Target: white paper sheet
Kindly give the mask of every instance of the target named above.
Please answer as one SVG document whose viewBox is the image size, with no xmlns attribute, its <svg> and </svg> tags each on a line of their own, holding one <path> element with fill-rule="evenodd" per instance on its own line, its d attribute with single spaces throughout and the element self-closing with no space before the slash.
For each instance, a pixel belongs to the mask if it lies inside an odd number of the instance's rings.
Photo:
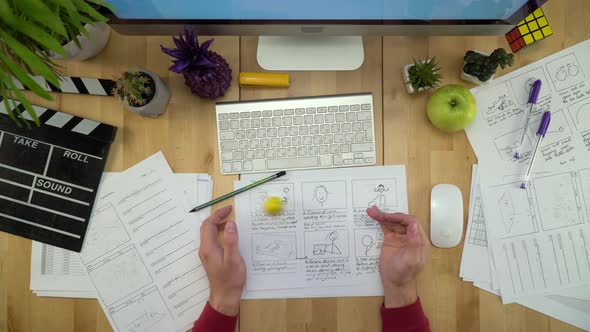
<svg viewBox="0 0 590 332">
<path fill-rule="evenodd" d="M 33 241 L 31 260 L 31 280 L 30 287 L 37 296 L 56 297 L 96 298 L 96 292 L 87 275 L 78 253 Z M 175 187 L 181 195 L 186 206 L 191 208 L 210 200 L 212 192 L 212 180 L 207 174 L 175 173 L 172 178 Z M 211 209 L 205 209 L 197 214 L 202 218 L 207 217 Z M 103 173 L 103 181 L 104 181 L 119 173 Z M 102 232 L 99 222 L 93 225 L 98 228 L 98 233 Z"/>
<path fill-rule="evenodd" d="M 382 210 L 392 212 L 407 212 L 407 195 L 405 166 L 376 167 L 288 172 L 286 176 L 236 197 L 236 215 L 240 236 L 240 250 L 247 264 L 248 276 L 243 298 L 273 298 L 351 296 L 377 296 L 383 293 L 378 271 L 378 266 L 382 234 L 377 223 L 368 217 L 365 210 L 372 205 L 380 206 Z M 284 202 L 284 212 L 278 216 L 269 216 L 262 211 L 262 203 L 269 196 L 279 196 Z M 237 189 L 265 175 L 247 175 L 235 184 Z"/>
<path fill-rule="evenodd" d="M 479 159 L 485 216 L 494 222 L 488 223 L 487 230 L 503 301 L 507 303 L 526 296 L 551 293 L 566 288 L 590 283 L 590 249 L 585 245 L 590 242 L 590 162 L 590 116 L 585 115 L 590 102 L 590 40 L 570 48 L 497 79 L 489 86 L 472 89 L 478 104 L 478 114 L 475 121 L 466 131 Z M 527 130 L 524 158 L 518 161 L 513 160 L 515 140 L 519 139 L 524 125 L 523 116 L 528 96 L 528 87 L 535 78 L 542 78 L 543 84 L 538 105 L 535 109 L 532 123 Z M 518 188 L 528 163 L 540 115 L 547 110 L 552 111 L 552 120 L 547 135 L 542 144 L 528 189 Z"/>
</svg>

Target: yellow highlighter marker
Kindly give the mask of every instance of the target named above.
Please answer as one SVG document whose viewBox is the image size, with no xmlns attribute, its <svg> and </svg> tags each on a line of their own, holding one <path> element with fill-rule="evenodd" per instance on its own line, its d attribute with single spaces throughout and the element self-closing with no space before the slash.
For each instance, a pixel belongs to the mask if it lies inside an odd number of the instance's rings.
<svg viewBox="0 0 590 332">
<path fill-rule="evenodd" d="M 239 83 L 241 87 L 289 87 L 289 73 L 273 73 L 251 72 L 241 72 L 239 75 Z"/>
</svg>

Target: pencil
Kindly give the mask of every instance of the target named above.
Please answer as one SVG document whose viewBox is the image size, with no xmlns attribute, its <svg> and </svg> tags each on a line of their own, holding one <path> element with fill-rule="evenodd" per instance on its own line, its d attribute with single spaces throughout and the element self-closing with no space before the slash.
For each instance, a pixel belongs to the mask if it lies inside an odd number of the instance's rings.
<svg viewBox="0 0 590 332">
<path fill-rule="evenodd" d="M 246 191 L 261 185 L 278 178 L 283 176 L 287 173 L 284 170 L 275 174 L 255 182 L 239 189 L 217 198 L 210 201 L 194 208 L 188 213 L 193 213 L 210 206 L 239 194 Z"/>
</svg>

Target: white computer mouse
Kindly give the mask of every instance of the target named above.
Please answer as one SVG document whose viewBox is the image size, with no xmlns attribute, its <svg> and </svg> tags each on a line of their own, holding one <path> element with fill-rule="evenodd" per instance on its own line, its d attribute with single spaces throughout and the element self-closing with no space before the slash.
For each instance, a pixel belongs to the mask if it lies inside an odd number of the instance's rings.
<svg viewBox="0 0 590 332">
<path fill-rule="evenodd" d="M 431 195 L 431 212 L 430 235 L 432 244 L 437 247 L 442 248 L 450 248 L 456 246 L 461 242 L 463 230 L 463 204 L 462 195 L 460 189 L 454 185 L 448 184 L 438 184 L 432 188 Z"/>
</svg>

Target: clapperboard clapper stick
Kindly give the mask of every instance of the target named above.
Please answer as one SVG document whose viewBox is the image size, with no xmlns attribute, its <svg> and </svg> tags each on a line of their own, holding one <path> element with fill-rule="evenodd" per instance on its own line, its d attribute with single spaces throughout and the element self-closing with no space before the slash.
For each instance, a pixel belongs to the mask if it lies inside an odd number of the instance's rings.
<svg viewBox="0 0 590 332">
<path fill-rule="evenodd" d="M 14 111 L 22 114 L 22 118 L 31 122 L 32 129 L 19 128 L 9 117 L 5 108 L 0 105 L 0 231 L 6 232 L 70 250 L 80 252 L 83 243 L 110 147 L 116 133 L 117 127 L 38 106 L 32 105 L 41 123 L 39 127 L 34 125 L 30 116 L 18 101 L 13 100 Z M 107 95 L 111 94 L 110 80 L 70 78 L 71 84 L 62 84 L 61 92 Z M 52 91 L 48 85 L 43 85 Z"/>
<path fill-rule="evenodd" d="M 115 81 L 108 79 L 77 77 L 70 77 L 64 76 L 60 77 L 60 87 L 56 87 L 41 76 L 31 76 L 45 91 L 50 92 L 91 95 L 104 96 L 113 96 L 112 90 L 116 83 Z M 29 90 L 21 82 L 15 79 L 13 81 L 17 87 L 22 90 Z"/>
</svg>

